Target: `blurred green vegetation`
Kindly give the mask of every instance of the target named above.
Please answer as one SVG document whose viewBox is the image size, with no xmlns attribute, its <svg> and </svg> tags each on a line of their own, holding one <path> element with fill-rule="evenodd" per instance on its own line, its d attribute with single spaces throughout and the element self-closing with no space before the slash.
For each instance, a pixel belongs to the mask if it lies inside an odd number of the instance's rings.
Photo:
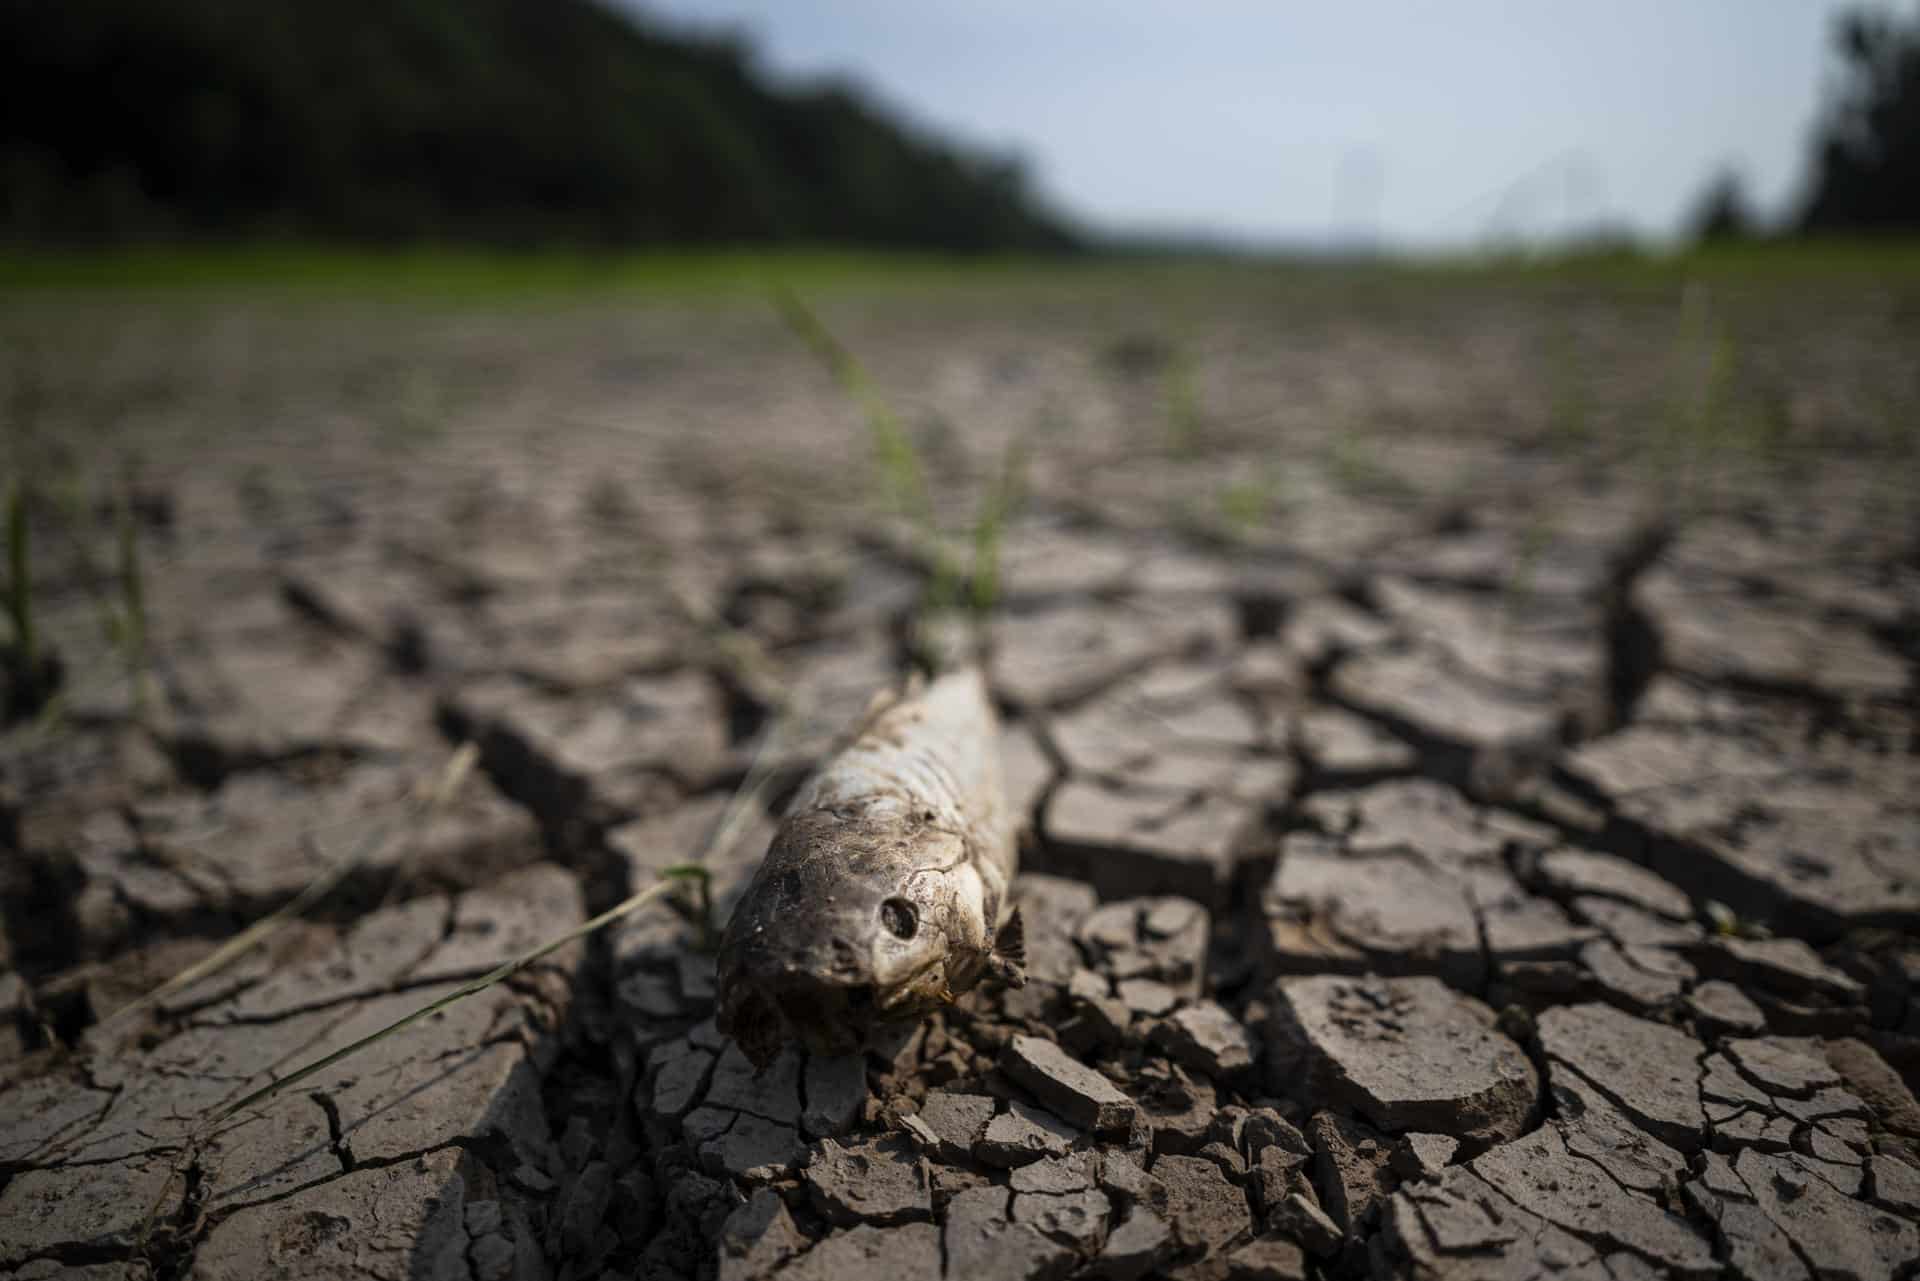
<svg viewBox="0 0 1920 1281">
<path fill-rule="evenodd" d="M 776 281 L 798 288 L 837 284 L 906 285 L 968 280 L 1011 280 L 1055 273 L 1085 273 L 1095 260 L 1003 255 L 953 255 L 798 247 L 758 250 L 689 248 L 585 251 L 561 248 L 515 251 L 438 246 L 373 249 L 293 241 L 266 244 L 122 247 L 99 249 L 0 248 L 0 289 L 248 290 L 259 287 L 366 295 L 495 295 L 637 291 L 673 294 L 738 293 L 757 297 Z"/>
<path fill-rule="evenodd" d="M 1825 281 L 1910 287 L 1920 282 L 1920 238 L 1879 237 L 1715 242 L 1672 253 L 1625 251 L 1387 259 L 1363 262 L 1276 257 L 1217 262 L 1203 259 L 963 255 L 811 248 L 648 250 L 586 252 L 574 250 L 509 251 L 439 247 L 364 249 L 299 242 L 205 246 L 152 246 L 92 250 L 0 249 L 0 290 L 251 290 L 340 291 L 362 296 L 435 296 L 649 292 L 673 295 L 736 294 L 758 299 L 769 287 L 910 289 L 937 285 L 999 287 L 1030 283 L 1164 282 L 1169 288 L 1209 288 L 1279 281 L 1393 285 L 1429 282 L 1605 286 L 1665 292 L 1691 279 L 1759 286 Z"/>
</svg>

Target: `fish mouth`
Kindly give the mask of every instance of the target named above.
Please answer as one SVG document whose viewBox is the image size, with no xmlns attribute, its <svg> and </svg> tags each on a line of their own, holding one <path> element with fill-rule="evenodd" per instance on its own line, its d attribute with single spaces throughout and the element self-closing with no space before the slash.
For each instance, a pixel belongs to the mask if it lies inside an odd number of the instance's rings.
<svg viewBox="0 0 1920 1281">
<path fill-rule="evenodd" d="M 795 1036 L 803 1042 L 811 1053 L 840 1054 L 858 1050 L 879 1011 L 872 984 L 802 984 L 785 988 L 774 997 L 781 1018 Z"/>
<path fill-rule="evenodd" d="M 758 1068 L 771 1062 L 786 1039 L 798 1040 L 812 1056 L 842 1056 L 860 1052 L 875 1024 L 917 1017 L 937 1002 L 922 1000 L 925 981 L 941 963 L 937 957 L 880 990 L 871 982 L 839 982 L 797 972 L 761 982 L 746 978 L 738 984 L 737 993 L 722 1001 L 721 1031 L 733 1037 Z"/>
<path fill-rule="evenodd" d="M 734 1039 L 758 1069 L 768 1066 L 788 1041 L 797 1040 L 813 1055 L 837 1056 L 855 1053 L 861 1048 L 878 1012 L 873 990 L 870 984 L 838 984 L 796 975 L 784 981 L 763 982 L 743 981 L 721 1001 L 720 1030 Z"/>
<path fill-rule="evenodd" d="M 878 1016 L 882 1019 L 899 1019 L 920 1016 L 940 1004 L 940 997 L 946 990 L 944 956 L 936 954 L 889 984 L 878 1000 Z M 930 981 L 939 978 L 937 984 Z"/>
</svg>

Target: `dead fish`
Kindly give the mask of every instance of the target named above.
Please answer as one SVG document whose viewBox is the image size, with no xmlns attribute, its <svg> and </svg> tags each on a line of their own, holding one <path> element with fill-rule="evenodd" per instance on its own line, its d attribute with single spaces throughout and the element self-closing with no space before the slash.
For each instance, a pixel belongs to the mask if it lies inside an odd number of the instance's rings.
<svg viewBox="0 0 1920 1281">
<path fill-rule="evenodd" d="M 967 667 L 875 705 L 847 745 L 801 787 L 724 932 L 718 963 L 719 1026 L 762 1068 L 792 1039 L 819 1055 L 857 1052 L 876 1023 L 919 1018 L 969 990 L 989 973 L 1014 986 L 1024 984 L 1024 940 L 1018 912 L 1008 910 L 1008 889 L 1016 869 L 1015 833 L 1003 798 L 995 717 L 981 672 Z"/>
</svg>

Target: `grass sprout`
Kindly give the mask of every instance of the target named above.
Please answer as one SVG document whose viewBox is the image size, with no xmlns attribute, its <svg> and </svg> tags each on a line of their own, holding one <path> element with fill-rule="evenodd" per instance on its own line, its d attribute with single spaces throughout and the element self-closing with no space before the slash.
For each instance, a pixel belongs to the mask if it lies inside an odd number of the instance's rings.
<svg viewBox="0 0 1920 1281">
<path fill-rule="evenodd" d="M 1019 438 L 1008 445 L 995 480 L 984 496 L 971 535 L 972 564 L 963 576 L 957 550 L 963 539 L 942 529 L 928 483 L 926 465 L 904 424 L 853 352 L 833 334 L 817 313 L 793 289 L 779 284 L 770 291 L 771 302 L 789 330 L 820 360 L 844 392 L 858 405 L 867 423 L 873 454 L 889 506 L 912 526 L 929 574 L 919 611 L 923 620 L 937 620 L 964 609 L 977 618 L 989 613 L 998 599 L 1000 554 L 1005 528 L 1024 495 L 1027 447 Z"/>
<path fill-rule="evenodd" d="M 935 531 L 935 512 L 921 459 L 904 425 L 853 352 L 840 342 L 798 293 L 782 284 L 771 290 L 772 303 L 790 331 L 819 359 L 842 389 L 858 405 L 866 419 L 877 466 L 893 507 L 930 537 Z"/>
<path fill-rule="evenodd" d="M 1277 463 L 1269 462 L 1257 471 L 1238 478 L 1223 487 L 1216 496 L 1217 514 L 1227 533 L 1236 541 L 1245 541 L 1253 537 L 1287 507 L 1286 476 Z"/>
<path fill-rule="evenodd" d="M 1024 500 L 1028 454 L 1025 441 L 1017 436 L 1007 444 L 995 481 L 984 495 L 974 527 L 972 561 L 969 579 L 971 608 L 976 617 L 988 615 L 997 603 L 1000 589 L 1000 561 L 1006 527 Z"/>
<path fill-rule="evenodd" d="M 1673 344 L 1673 384 L 1661 434 L 1649 451 L 1648 464 L 1653 472 L 1650 489 L 1661 506 L 1668 511 L 1692 509 L 1701 498 L 1701 469 L 1710 463 L 1722 447 L 1730 417 L 1737 352 L 1734 340 L 1715 308 L 1709 287 L 1696 281 L 1682 291 L 1677 332 Z"/>
<path fill-rule="evenodd" d="M 1173 348 L 1166 363 L 1163 390 L 1169 447 L 1176 456 L 1191 458 L 1201 453 L 1205 445 L 1206 423 L 1198 388 L 1196 360 L 1187 346 Z"/>
<path fill-rule="evenodd" d="M 1772 931 L 1764 922 L 1741 916 L 1724 903 L 1715 900 L 1705 903 L 1705 913 L 1715 934 L 1724 937 L 1763 940 L 1773 937 Z"/>
<path fill-rule="evenodd" d="M 1401 476 L 1379 461 L 1370 441 L 1356 422 L 1334 437 L 1325 451 L 1325 465 L 1334 483 L 1346 492 L 1357 497 L 1371 497 L 1386 500 L 1404 500 L 1413 497 L 1414 490 Z"/>
</svg>

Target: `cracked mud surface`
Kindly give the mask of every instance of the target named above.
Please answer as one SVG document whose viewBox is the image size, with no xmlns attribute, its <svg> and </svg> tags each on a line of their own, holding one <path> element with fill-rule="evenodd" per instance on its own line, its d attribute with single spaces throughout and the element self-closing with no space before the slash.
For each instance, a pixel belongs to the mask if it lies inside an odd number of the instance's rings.
<svg viewBox="0 0 1920 1281">
<path fill-rule="evenodd" d="M 878 500 L 857 415 L 762 310 L 735 303 L 367 315 L 348 306 L 69 302 L 36 317 L 74 362 L 49 366 L 43 431 L 136 459 L 152 664 L 141 697 L 99 621 L 112 596 L 112 524 L 41 512 L 42 625 L 70 673 L 59 716 L 0 737 L 0 1278 L 972 1278 L 1908 1278 L 1920 1272 L 1920 522 L 1870 418 L 1907 376 L 1883 361 L 1914 305 L 1859 289 L 1801 313 L 1751 298 L 1741 413 L 1771 412 L 1768 448 L 1670 436 L 1671 299 L 1457 285 L 1345 298 L 1297 281 L 1273 298 L 1226 291 L 1193 325 L 1204 430 L 1171 440 L 1159 382 L 1104 359 L 1132 308 L 1046 292 L 836 301 L 827 318 L 879 376 L 922 448 L 943 524 L 963 531 L 1011 439 L 1028 450 L 1024 506 L 1005 531 L 989 655 L 1011 802 L 1030 828 L 1020 881 L 1032 983 L 979 993 L 851 1058 L 781 1057 L 761 1075 L 713 1028 L 713 960 L 683 915 L 645 911 L 208 1131 L 205 1116 L 602 910 L 702 849 L 782 700 L 794 700 L 770 808 L 708 861 L 722 918 L 761 857 L 783 794 L 905 663 L 928 559 Z M 108 1017 L 346 860 L 352 869 L 263 948 L 122 1018 Z M 1535 338 L 1575 323 L 1589 353 L 1583 427 L 1564 431 Z M 466 740 L 481 766 L 449 804 L 416 822 L 419 793 Z"/>
</svg>

